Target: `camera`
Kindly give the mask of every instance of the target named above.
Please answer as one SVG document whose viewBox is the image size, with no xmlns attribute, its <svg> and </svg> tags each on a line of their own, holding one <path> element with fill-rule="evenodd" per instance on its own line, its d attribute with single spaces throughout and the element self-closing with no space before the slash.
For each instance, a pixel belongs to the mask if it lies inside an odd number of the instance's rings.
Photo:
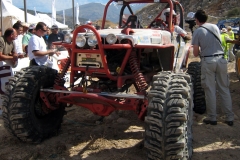
<svg viewBox="0 0 240 160">
<path fill-rule="evenodd" d="M 189 24 L 189 28 L 192 32 L 193 34 L 193 28 L 196 24 L 196 21 L 193 19 L 189 19 L 184 21 Z"/>
</svg>

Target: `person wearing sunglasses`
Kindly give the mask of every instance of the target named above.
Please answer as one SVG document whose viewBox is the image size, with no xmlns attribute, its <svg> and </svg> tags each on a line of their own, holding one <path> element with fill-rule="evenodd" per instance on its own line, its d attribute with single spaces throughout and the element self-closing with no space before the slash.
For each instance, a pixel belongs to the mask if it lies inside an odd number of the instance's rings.
<svg viewBox="0 0 240 160">
<path fill-rule="evenodd" d="M 59 29 L 57 25 L 52 25 L 51 30 L 52 33 L 49 35 L 48 40 L 48 49 L 52 49 L 55 48 L 59 50 L 59 51 L 63 51 L 66 50 L 64 47 L 60 46 L 56 46 L 52 45 L 52 42 L 61 41 L 65 40 L 64 39 L 64 37 L 63 33 L 59 32 Z"/>
<path fill-rule="evenodd" d="M 46 44 L 43 38 L 43 37 L 47 31 L 47 25 L 43 22 L 39 22 L 36 26 L 34 35 L 30 38 L 28 46 L 28 54 L 30 61 L 30 66 L 39 66 L 44 65 L 50 67 L 52 67 L 51 58 L 48 56 L 51 56 L 55 54 L 58 56 L 60 55 L 60 52 L 53 49 L 46 50 Z"/>
</svg>

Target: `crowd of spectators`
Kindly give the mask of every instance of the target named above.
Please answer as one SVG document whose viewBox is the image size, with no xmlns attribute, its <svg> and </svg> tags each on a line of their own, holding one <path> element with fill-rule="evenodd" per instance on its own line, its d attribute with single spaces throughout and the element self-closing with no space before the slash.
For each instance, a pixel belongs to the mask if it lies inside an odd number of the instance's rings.
<svg viewBox="0 0 240 160">
<path fill-rule="evenodd" d="M 4 72 L 4 74 L 0 74 L 0 94 L 5 94 L 5 82 L 2 81 L 5 79 L 10 79 L 8 78 L 14 75 L 13 70 L 18 64 L 18 59 L 25 58 L 29 58 L 30 62 L 29 66 L 36 65 L 44 65 L 50 67 L 52 66 L 51 56 L 55 54 L 55 55 L 59 56 L 60 54 L 59 50 L 64 50 L 61 47 L 52 45 L 52 42 L 57 41 L 63 41 L 64 37 L 63 34 L 59 33 L 57 25 L 53 25 L 50 29 L 44 22 L 40 22 L 37 24 L 32 24 L 28 25 L 25 23 L 20 22 L 22 21 L 18 21 L 11 27 L 6 29 L 2 36 L 2 31 L 0 28 L 0 69 L 1 73 Z M 2 98 L 0 98 L 0 118 L 2 114 Z"/>
</svg>

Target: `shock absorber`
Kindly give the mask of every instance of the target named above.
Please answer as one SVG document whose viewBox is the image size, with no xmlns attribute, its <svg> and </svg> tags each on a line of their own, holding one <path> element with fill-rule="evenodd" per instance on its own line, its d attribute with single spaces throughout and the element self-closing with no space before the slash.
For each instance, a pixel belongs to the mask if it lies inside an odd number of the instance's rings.
<svg viewBox="0 0 240 160">
<path fill-rule="evenodd" d="M 70 57 L 69 57 L 63 61 L 62 62 L 64 67 L 63 68 L 61 72 L 61 73 L 58 74 L 55 80 L 55 84 L 62 86 L 64 85 L 65 81 L 64 79 L 63 79 L 67 72 L 70 66 L 71 62 Z"/>
<path fill-rule="evenodd" d="M 137 52 L 132 52 L 129 58 L 130 67 L 133 74 L 134 78 L 136 82 L 136 84 L 138 88 L 141 92 L 147 90 L 148 86 L 145 79 L 143 75 L 140 71 L 140 69 L 137 56 L 136 53 Z"/>
</svg>

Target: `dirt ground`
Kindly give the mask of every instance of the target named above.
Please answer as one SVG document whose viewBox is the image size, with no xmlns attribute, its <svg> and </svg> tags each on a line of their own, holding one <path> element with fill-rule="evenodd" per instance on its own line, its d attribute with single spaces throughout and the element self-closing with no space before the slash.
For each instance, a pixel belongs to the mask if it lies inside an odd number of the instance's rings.
<svg viewBox="0 0 240 160">
<path fill-rule="evenodd" d="M 124 111 L 115 112 L 101 121 L 101 117 L 93 115 L 91 112 L 83 108 L 77 107 L 72 107 L 67 109 L 67 114 L 64 118 L 61 130 L 58 135 L 46 140 L 40 144 L 35 145 L 23 143 L 11 136 L 3 126 L 3 120 L 0 118 L 0 160 L 46 160 L 50 159 L 59 160 L 147 160 L 143 145 L 144 133 L 144 123 L 138 119 L 134 112 Z M 220 109 L 219 112 L 218 125 L 214 126 L 202 124 L 202 120 L 205 115 L 194 114 L 193 133 L 194 138 L 193 145 L 194 151 L 192 160 L 240 160 L 240 123 L 239 119 L 240 115 L 240 83 L 235 73 L 234 67 L 235 63 L 229 63 L 229 71 L 231 82 L 230 87 L 233 103 L 233 109 L 235 116 L 234 126 L 232 127 L 220 122 L 223 121 Z M 190 57 L 190 61 L 199 60 L 194 58 Z"/>
</svg>

